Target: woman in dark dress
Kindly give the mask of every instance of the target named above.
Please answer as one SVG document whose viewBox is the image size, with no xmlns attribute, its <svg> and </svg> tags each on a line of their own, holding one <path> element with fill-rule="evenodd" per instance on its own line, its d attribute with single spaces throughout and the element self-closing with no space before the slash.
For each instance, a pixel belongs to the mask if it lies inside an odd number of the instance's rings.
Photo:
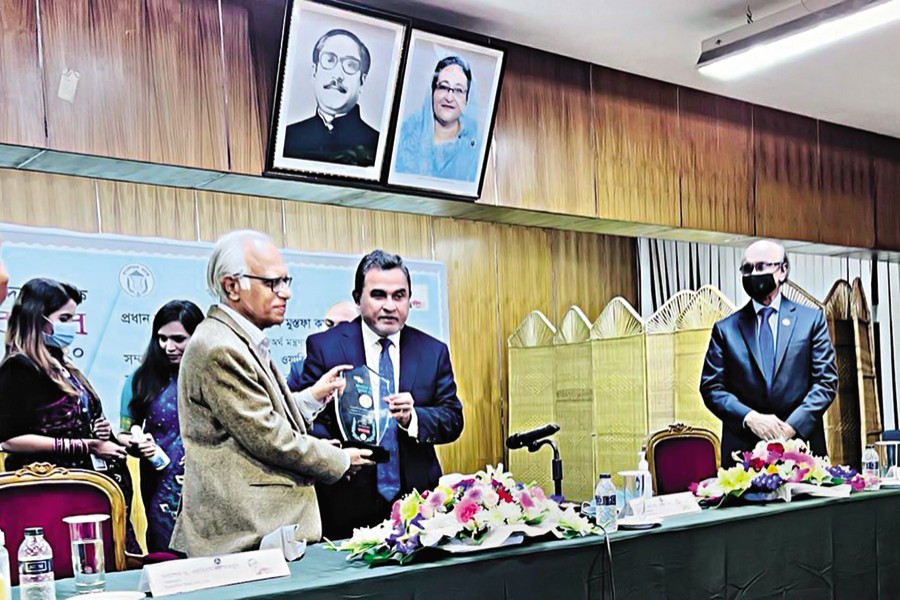
<svg viewBox="0 0 900 600">
<path fill-rule="evenodd" d="M 111 424 L 104 416 L 99 398 L 83 374 L 68 361 L 64 349 L 73 342 L 80 326 L 75 319 L 76 306 L 82 302 L 81 292 L 73 286 L 50 279 L 39 278 L 28 281 L 20 290 L 10 314 L 6 336 L 6 356 L 0 364 L 0 439 L 7 454 L 6 470 L 14 470 L 33 462 L 49 462 L 59 466 L 101 471 L 117 480 L 126 496 L 131 487 L 123 480 L 125 451 L 112 434 Z"/>
<path fill-rule="evenodd" d="M 185 347 L 197 326 L 204 318 L 202 311 L 193 302 L 176 300 L 166 304 L 155 315 L 152 327 L 152 336 L 141 364 L 124 386 L 121 399 L 121 426 L 120 441 L 127 445 L 131 454 L 140 457 L 140 488 L 147 518 L 147 548 L 149 552 L 167 552 L 180 500 L 184 470 L 184 450 L 180 434 L 177 407 L 177 386 L 178 370 Z M 157 470 L 149 460 L 157 452 L 157 447 L 161 448 L 171 461 L 164 467 Z M 140 426 L 149 439 L 141 443 L 133 439 L 130 431 L 134 425 Z"/>
</svg>

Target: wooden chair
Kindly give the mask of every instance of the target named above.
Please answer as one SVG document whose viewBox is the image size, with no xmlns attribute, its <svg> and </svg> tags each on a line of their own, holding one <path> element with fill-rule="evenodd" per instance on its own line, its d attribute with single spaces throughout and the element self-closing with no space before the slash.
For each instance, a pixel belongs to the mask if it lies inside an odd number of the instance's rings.
<svg viewBox="0 0 900 600">
<path fill-rule="evenodd" d="M 716 475 L 720 462 L 720 443 L 718 437 L 707 429 L 691 427 L 682 423 L 670 424 L 667 429 L 655 432 L 649 438 L 647 449 L 647 458 L 653 482 L 654 493 L 658 495 L 688 491 L 690 484 Z"/>
<path fill-rule="evenodd" d="M 45 537 L 53 549 L 55 574 L 57 578 L 72 577 L 71 544 L 68 526 L 61 520 L 67 516 L 90 514 L 109 514 L 110 519 L 104 527 L 104 543 L 105 565 L 107 573 L 126 569 L 125 550 L 125 528 L 126 510 L 123 494 L 114 481 L 102 474 L 90 471 L 57 467 L 48 463 L 33 463 L 16 471 L 0 473 L 0 528 L 5 532 L 10 558 L 12 585 L 18 585 L 17 550 L 23 539 L 25 527 L 43 526 Z"/>
</svg>

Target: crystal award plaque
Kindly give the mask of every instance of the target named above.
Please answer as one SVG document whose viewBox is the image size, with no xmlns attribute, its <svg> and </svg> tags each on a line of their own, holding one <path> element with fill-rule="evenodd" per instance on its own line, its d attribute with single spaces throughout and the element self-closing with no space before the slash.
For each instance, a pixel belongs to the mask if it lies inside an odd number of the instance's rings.
<svg viewBox="0 0 900 600">
<path fill-rule="evenodd" d="M 379 395 L 374 386 L 380 386 L 381 376 L 364 365 L 343 373 L 345 386 L 343 393 L 336 400 L 336 410 L 339 429 L 345 442 L 356 442 L 372 445 L 379 444 L 387 427 L 388 421 L 391 417 L 387 403 L 376 399 Z"/>
</svg>

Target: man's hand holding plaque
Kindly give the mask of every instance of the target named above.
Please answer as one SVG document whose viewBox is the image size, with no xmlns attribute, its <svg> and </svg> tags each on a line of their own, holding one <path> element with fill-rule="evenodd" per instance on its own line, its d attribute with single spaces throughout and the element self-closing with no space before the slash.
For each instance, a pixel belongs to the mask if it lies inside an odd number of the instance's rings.
<svg viewBox="0 0 900 600">
<path fill-rule="evenodd" d="M 324 404 L 335 399 L 343 392 L 345 385 L 345 380 L 342 372 L 352 369 L 352 365 L 340 365 L 331 369 L 322 376 L 311 388 L 311 393 L 316 400 Z"/>
</svg>

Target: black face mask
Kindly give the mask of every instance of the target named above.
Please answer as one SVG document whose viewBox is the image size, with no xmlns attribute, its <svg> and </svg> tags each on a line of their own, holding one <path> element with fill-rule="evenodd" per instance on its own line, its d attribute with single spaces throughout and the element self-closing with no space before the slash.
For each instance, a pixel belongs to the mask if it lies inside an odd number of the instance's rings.
<svg viewBox="0 0 900 600">
<path fill-rule="evenodd" d="M 765 274 L 755 274 L 743 276 L 742 281 L 743 287 L 746 293 L 754 300 L 760 303 L 764 300 L 776 289 L 777 285 L 775 280 L 774 273 L 767 273 Z"/>
</svg>

